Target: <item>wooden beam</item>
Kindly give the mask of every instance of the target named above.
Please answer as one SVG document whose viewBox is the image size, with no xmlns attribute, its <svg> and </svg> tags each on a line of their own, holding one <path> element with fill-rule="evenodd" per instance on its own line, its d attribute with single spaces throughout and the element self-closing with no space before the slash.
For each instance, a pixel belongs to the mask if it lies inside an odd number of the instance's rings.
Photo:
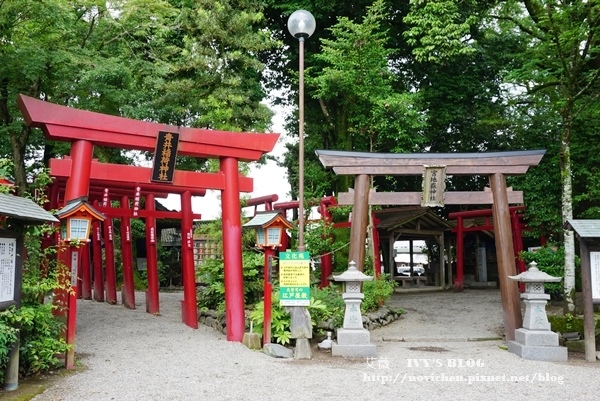
<svg viewBox="0 0 600 401">
<path fill-rule="evenodd" d="M 399 166 L 404 167 L 409 166 L 442 165 L 448 168 L 452 166 L 456 167 L 460 166 L 470 168 L 474 166 L 533 166 L 538 165 L 546 150 L 537 150 L 481 153 L 433 153 L 411 154 L 353 152 L 316 150 L 317 154 L 324 167 L 388 167 Z M 456 174 L 461 170 L 457 169 L 454 174 Z"/>
<path fill-rule="evenodd" d="M 442 231 L 430 230 L 408 229 L 395 229 L 392 231 L 396 234 L 410 234 L 421 235 L 434 236 L 438 236 L 442 234 L 443 233 Z"/>
<path fill-rule="evenodd" d="M 421 205 L 421 192 L 371 192 L 369 198 L 369 205 Z M 454 191 L 445 193 L 445 199 L 444 203 L 447 205 L 466 205 L 493 204 L 493 197 L 491 191 L 469 192 Z M 523 203 L 523 191 L 508 191 L 507 194 L 509 204 L 519 204 Z M 343 192 L 338 194 L 338 205 L 353 205 L 353 192 Z"/>
<path fill-rule="evenodd" d="M 372 166 L 355 166 L 334 166 L 333 171 L 339 175 L 352 175 L 365 174 L 379 176 L 383 175 L 394 176 L 407 176 L 422 175 L 424 166 L 423 165 L 393 166 L 384 165 Z M 446 171 L 446 175 L 487 175 L 496 173 L 500 173 L 512 175 L 519 175 L 524 174 L 529 170 L 530 165 L 500 165 L 480 166 L 477 165 L 473 166 L 447 166 Z"/>
</svg>

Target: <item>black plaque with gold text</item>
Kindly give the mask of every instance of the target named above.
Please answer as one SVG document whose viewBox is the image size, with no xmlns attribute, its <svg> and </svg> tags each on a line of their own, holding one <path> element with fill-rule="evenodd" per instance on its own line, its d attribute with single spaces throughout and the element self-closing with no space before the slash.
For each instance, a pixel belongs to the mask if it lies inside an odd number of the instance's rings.
<svg viewBox="0 0 600 401">
<path fill-rule="evenodd" d="M 177 153 L 177 149 L 179 138 L 179 133 L 176 133 L 160 131 L 157 138 L 156 151 L 155 151 L 152 175 L 152 182 L 172 183 L 175 169 L 175 165 Z"/>
</svg>

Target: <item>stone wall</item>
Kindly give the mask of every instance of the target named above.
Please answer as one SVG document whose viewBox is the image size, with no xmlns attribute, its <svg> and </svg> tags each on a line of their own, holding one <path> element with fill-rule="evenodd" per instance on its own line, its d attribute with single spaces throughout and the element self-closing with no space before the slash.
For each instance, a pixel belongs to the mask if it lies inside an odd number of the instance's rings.
<svg viewBox="0 0 600 401">
<path fill-rule="evenodd" d="M 377 311 L 368 313 L 362 316 L 363 322 L 363 327 L 368 330 L 372 330 L 381 327 L 385 326 L 395 321 L 400 318 L 401 314 L 384 306 Z M 226 323 L 224 314 L 219 314 L 215 311 L 211 310 L 204 311 L 199 309 L 199 323 L 208 326 L 225 334 L 226 334 Z M 318 322 L 317 327 L 325 330 L 334 331 L 332 319 L 325 322 Z"/>
<path fill-rule="evenodd" d="M 198 310 L 199 320 L 198 318 L 200 324 L 203 324 L 221 332 L 221 333 L 226 334 L 226 321 L 224 313 L 218 313 L 213 310 Z"/>
</svg>

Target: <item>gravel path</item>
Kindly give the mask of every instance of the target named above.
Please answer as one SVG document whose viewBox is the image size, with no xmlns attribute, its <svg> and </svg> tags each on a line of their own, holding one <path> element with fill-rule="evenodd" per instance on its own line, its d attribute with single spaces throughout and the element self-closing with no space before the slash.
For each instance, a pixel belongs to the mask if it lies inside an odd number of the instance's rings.
<svg viewBox="0 0 600 401">
<path fill-rule="evenodd" d="M 247 400 L 385 400 L 408 398 L 415 400 L 503 400 L 516 398 L 529 400 L 572 399 L 597 400 L 597 389 L 598 363 L 588 363 L 573 354 L 566 363 L 526 361 L 502 349 L 503 340 L 465 341 L 469 338 L 497 338 L 502 331 L 502 315 L 499 292 L 495 290 L 467 290 L 462 293 L 442 292 L 395 295 L 389 305 L 405 309 L 406 315 L 397 322 L 372 332 L 372 341 L 377 345 L 378 357 L 370 360 L 348 360 L 315 350 L 313 359 L 300 361 L 275 359 L 236 343 L 227 342 L 224 335 L 206 327 L 193 330 L 180 323 L 180 293 L 161 293 L 161 316 L 145 314 L 143 293 L 136 293 L 138 309 L 132 310 L 91 301 L 79 301 L 76 357 L 87 368 L 63 379 L 33 400 Z"/>
</svg>

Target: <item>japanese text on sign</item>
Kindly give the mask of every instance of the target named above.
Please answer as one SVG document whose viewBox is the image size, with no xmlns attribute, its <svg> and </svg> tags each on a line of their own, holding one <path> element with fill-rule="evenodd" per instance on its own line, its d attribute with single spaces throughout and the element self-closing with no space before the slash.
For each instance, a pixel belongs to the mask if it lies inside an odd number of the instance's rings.
<svg viewBox="0 0 600 401">
<path fill-rule="evenodd" d="M 308 252 L 284 252 L 280 254 L 280 272 L 279 276 L 280 286 L 280 304 L 283 306 L 308 306 L 310 303 L 310 257 Z"/>
</svg>

